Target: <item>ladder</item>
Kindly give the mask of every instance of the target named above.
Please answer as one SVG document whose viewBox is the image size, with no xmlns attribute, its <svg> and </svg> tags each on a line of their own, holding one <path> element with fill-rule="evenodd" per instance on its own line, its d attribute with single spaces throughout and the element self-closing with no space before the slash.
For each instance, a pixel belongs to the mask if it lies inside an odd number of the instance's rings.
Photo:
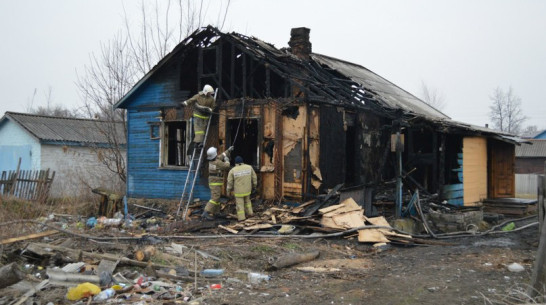
<svg viewBox="0 0 546 305">
<path fill-rule="evenodd" d="M 183 203 L 185 203 L 185 206 L 182 218 L 184 220 L 186 219 L 187 213 L 190 203 L 192 203 L 194 198 L 194 191 L 195 185 L 199 175 L 198 172 L 203 162 L 204 150 L 209 130 L 210 124 L 212 119 L 209 118 L 205 134 L 202 145 L 194 145 L 193 150 L 191 157 L 188 171 L 182 194 L 176 216 L 177 220 Z"/>
</svg>

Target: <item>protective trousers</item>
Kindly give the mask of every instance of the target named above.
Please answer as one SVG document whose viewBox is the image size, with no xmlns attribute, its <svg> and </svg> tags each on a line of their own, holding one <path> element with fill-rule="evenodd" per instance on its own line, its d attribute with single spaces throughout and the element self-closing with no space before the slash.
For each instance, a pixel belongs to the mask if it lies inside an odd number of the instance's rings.
<svg viewBox="0 0 546 305">
<path fill-rule="evenodd" d="M 195 134 L 194 138 L 194 142 L 197 143 L 202 143 L 204 139 L 206 129 L 209 117 L 208 116 L 204 116 L 200 114 L 195 113 L 193 114 L 194 126 L 194 134 Z"/>
<path fill-rule="evenodd" d="M 247 215 L 249 217 L 253 216 L 252 204 L 251 203 L 250 196 L 246 196 L 242 197 L 236 197 L 236 205 L 237 217 L 239 221 L 245 220 Z M 246 217 L 245 215 L 246 212 Z"/>
<path fill-rule="evenodd" d="M 220 209 L 220 200 L 222 189 L 222 184 L 224 183 L 219 183 L 219 185 L 215 185 L 209 184 L 210 191 L 211 193 L 211 197 L 209 201 L 207 203 L 204 210 L 211 215 L 214 215 L 218 213 Z"/>
</svg>

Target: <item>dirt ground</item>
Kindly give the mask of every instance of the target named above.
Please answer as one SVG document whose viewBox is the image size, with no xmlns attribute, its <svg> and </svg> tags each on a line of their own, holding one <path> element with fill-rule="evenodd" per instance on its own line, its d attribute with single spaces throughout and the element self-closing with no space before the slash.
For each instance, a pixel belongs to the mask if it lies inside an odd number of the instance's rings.
<svg viewBox="0 0 546 305">
<path fill-rule="evenodd" d="M 538 225 L 519 231 L 485 236 L 438 240 L 428 239 L 435 245 L 391 245 L 381 248 L 375 248 L 370 244 L 361 244 L 353 237 L 298 239 L 272 238 L 233 238 L 225 237 L 210 239 L 205 238 L 174 241 L 191 249 L 199 249 L 220 259 L 200 259 L 196 269 L 192 255 L 183 258 L 188 262 L 185 268 L 199 270 L 210 268 L 220 268 L 226 270 L 222 276 L 208 279 L 199 278 L 198 290 L 192 292 L 192 304 L 419 304 L 513 304 L 506 300 L 526 287 L 530 280 L 538 242 Z M 277 270 L 269 270 L 269 259 L 292 253 L 304 253 L 316 250 L 320 252 L 319 258 L 298 265 Z M 35 304 L 76 304 L 65 299 L 67 288 L 49 286 L 30 299 Z M 270 280 L 252 285 L 248 279 L 248 271 L 271 275 Z M 0 289 L 0 304 L 11 304 L 16 298 L 14 292 Z M 3 265 L 18 248 L 24 247 L 23 242 L 3 248 Z M 74 241 L 73 247 L 99 251 L 91 242 Z M 517 262 L 526 268 L 523 272 L 515 273 L 508 270 L 507 265 Z M 170 245 L 171 240 L 155 245 L 158 249 Z M 221 284 L 221 289 L 209 289 L 214 284 Z M 138 301 L 118 301 L 117 303 L 132 304 Z M 310 272 L 301 267 L 315 267 Z M 186 282 L 184 287 L 192 287 L 193 283 Z M 168 301 L 164 304 L 176 304 L 181 302 Z M 19 258 L 19 263 L 24 264 L 24 260 Z"/>
<path fill-rule="evenodd" d="M 204 304 L 398 304 L 484 304 L 495 301 L 499 302 L 516 291 L 518 286 L 526 286 L 531 276 L 538 234 L 536 227 L 525 232 L 485 237 L 448 240 L 449 245 L 412 246 L 391 246 L 383 250 L 375 250 L 369 245 L 360 245 L 354 240 L 292 240 L 288 241 L 268 240 L 223 241 L 211 242 L 203 247 L 216 249 L 215 254 L 226 258 L 226 265 L 220 265 L 228 271 L 227 276 L 237 277 L 233 270 L 242 269 L 266 273 L 272 276 L 269 282 L 253 286 L 246 283 L 223 283 L 224 288 L 207 295 Z M 320 258 L 296 267 L 308 266 L 340 269 L 340 271 L 319 273 L 301 271 L 293 267 L 270 272 L 264 270 L 268 256 L 281 254 L 288 251 L 302 252 L 310 250 L 320 250 Z M 514 261 L 526 267 L 524 272 L 512 273 L 506 267 Z"/>
</svg>

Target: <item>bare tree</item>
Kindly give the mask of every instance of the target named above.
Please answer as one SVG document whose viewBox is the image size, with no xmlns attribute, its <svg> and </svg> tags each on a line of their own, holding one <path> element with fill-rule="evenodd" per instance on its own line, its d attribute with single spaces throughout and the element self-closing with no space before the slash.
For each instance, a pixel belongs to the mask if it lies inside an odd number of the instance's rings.
<svg viewBox="0 0 546 305">
<path fill-rule="evenodd" d="M 128 14 L 124 11 L 124 29 L 106 43 L 101 43 L 101 52 L 97 54 L 91 54 L 89 63 L 84 69 L 83 75 L 79 75 L 76 83 L 84 101 L 84 108 L 88 117 L 99 118 L 104 121 L 108 121 L 107 128 L 97 127 L 108 139 L 110 146 L 106 152 L 104 148 L 97 148 L 97 155 L 102 163 L 111 171 L 116 172 L 122 181 L 126 182 L 125 142 L 127 131 L 125 122 L 126 118 L 125 112 L 121 110 L 115 110 L 111 107 L 124 96 L 140 78 L 144 75 L 177 44 L 192 32 L 202 26 L 208 11 L 208 7 L 205 1 L 179 0 L 174 4 L 171 0 L 161 3 L 157 1 L 151 6 L 147 6 L 145 0 L 140 3 L 140 21 L 138 25 L 131 24 Z M 218 14 L 217 23 L 222 26 L 226 19 L 230 4 L 230 0 L 224 5 L 225 1 L 219 2 L 220 10 Z"/>
<path fill-rule="evenodd" d="M 539 132 L 539 130 L 537 126 L 535 125 L 529 125 L 524 128 L 520 134 L 521 137 L 528 138 L 532 138 L 538 134 Z"/>
<path fill-rule="evenodd" d="M 431 88 L 426 85 L 424 81 L 422 81 L 421 88 L 421 98 L 424 102 L 438 110 L 442 111 L 445 107 L 445 105 L 446 107 L 444 95 L 435 88 Z"/>
<path fill-rule="evenodd" d="M 511 86 L 505 93 L 501 88 L 497 87 L 490 98 L 493 103 L 490 107 L 490 118 L 495 128 L 501 131 L 518 135 L 521 131 L 521 127 L 526 118 L 523 114 L 521 103 L 521 99 L 513 93 Z"/>
<path fill-rule="evenodd" d="M 47 116 L 51 116 L 69 118 L 75 118 L 79 117 L 79 112 L 78 114 L 77 110 L 70 109 L 58 104 L 56 104 L 52 106 L 43 107 L 45 106 L 39 106 L 36 108 L 32 108 L 27 112 L 34 114 Z"/>
<path fill-rule="evenodd" d="M 34 107 L 34 100 L 37 94 L 38 90 L 34 88 L 33 97 L 29 100 L 30 104 L 27 107 L 27 112 L 33 114 L 49 116 L 64 117 L 68 118 L 81 117 L 77 109 L 71 109 L 64 106 L 60 104 L 53 104 L 53 90 L 51 86 L 49 86 L 47 91 L 44 93 L 44 97 L 46 106 L 40 106 Z"/>
</svg>

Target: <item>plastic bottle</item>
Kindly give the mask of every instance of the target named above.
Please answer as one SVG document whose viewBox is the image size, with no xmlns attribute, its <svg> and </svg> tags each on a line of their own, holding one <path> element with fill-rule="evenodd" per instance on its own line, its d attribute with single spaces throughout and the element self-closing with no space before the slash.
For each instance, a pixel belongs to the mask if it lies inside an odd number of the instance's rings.
<svg viewBox="0 0 546 305">
<path fill-rule="evenodd" d="M 269 275 L 259 273 L 249 272 L 248 275 L 248 279 L 251 284 L 258 284 L 262 282 L 269 281 L 270 277 Z"/>
<path fill-rule="evenodd" d="M 114 296 L 115 294 L 115 290 L 111 288 L 109 288 L 102 291 L 93 298 L 94 301 L 103 301 L 108 299 Z"/>
<path fill-rule="evenodd" d="M 205 270 L 201 271 L 201 275 L 205 277 L 214 277 L 222 275 L 224 273 L 224 269 L 203 269 Z"/>
<path fill-rule="evenodd" d="M 122 220 L 117 218 L 110 218 L 102 217 L 98 219 L 98 223 L 102 224 L 105 226 L 118 226 L 121 224 Z"/>
</svg>

